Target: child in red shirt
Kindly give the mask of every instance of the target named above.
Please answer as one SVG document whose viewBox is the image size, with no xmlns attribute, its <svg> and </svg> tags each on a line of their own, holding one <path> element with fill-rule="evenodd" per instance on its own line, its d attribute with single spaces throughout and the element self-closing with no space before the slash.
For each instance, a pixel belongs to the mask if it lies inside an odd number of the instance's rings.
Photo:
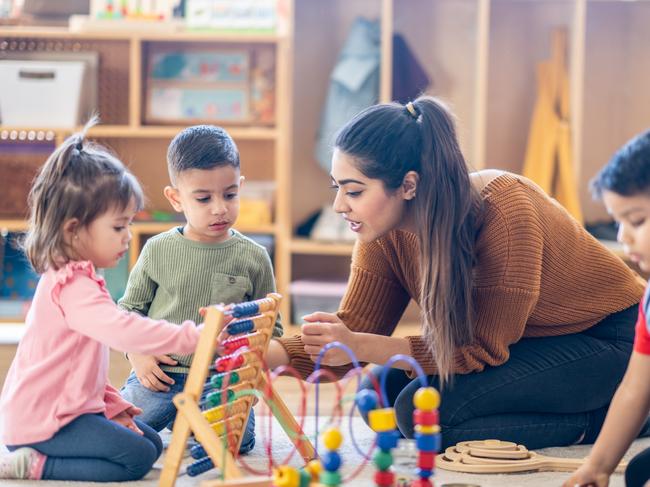
<svg viewBox="0 0 650 487">
<path fill-rule="evenodd" d="M 607 487 L 611 474 L 645 422 L 650 408 L 650 334 L 648 319 L 650 315 L 650 284 L 639 307 L 639 316 L 636 328 L 634 348 L 626 373 L 612 401 L 602 430 L 585 464 L 564 483 L 564 487 L 590 486 Z M 602 198 L 609 212 L 619 225 L 617 237 L 627 255 L 645 272 L 650 272 L 650 130 L 631 140 L 617 152 L 592 183 L 595 194 Z M 634 457 L 627 467 L 625 475 L 627 487 L 643 486 L 650 478 L 650 447 Z"/>
</svg>

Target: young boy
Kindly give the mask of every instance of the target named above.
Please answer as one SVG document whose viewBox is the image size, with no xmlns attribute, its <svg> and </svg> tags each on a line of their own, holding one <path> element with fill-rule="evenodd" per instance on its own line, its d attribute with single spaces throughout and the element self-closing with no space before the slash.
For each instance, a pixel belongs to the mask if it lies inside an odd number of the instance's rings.
<svg viewBox="0 0 650 487">
<path fill-rule="evenodd" d="M 650 283 L 639 308 L 639 317 L 636 327 L 634 349 L 625 375 L 612 401 L 602 430 L 585 464 L 564 483 L 564 487 L 588 486 L 603 487 L 608 485 L 609 477 L 645 422 L 650 408 Z M 609 212 L 619 224 L 618 239 L 623 245 L 625 252 L 646 273 L 650 272 L 650 130 L 631 140 L 615 154 L 608 164 L 595 179 L 593 185 L 596 195 L 602 198 Z M 650 448 L 635 456 L 629 464 L 625 473 L 627 487 L 643 486 L 650 478 Z"/>
<path fill-rule="evenodd" d="M 202 321 L 198 308 L 217 303 L 235 303 L 262 298 L 275 289 L 272 265 L 268 254 L 264 248 L 232 228 L 239 212 L 239 191 L 244 178 L 241 174 L 238 149 L 230 136 L 220 127 L 203 125 L 186 128 L 175 137 L 168 148 L 167 159 L 171 184 L 163 191 L 175 211 L 184 213 L 187 223 L 149 239 L 130 274 L 124 297 L 119 302 L 120 307 L 157 319 L 164 319 L 180 323 L 186 320 Z M 193 355 L 150 356 L 127 354 L 133 370 L 121 391 L 124 398 L 143 410 L 140 419 L 158 432 L 175 419 L 176 409 L 171 399 L 183 389 Z M 246 453 L 254 447 L 254 417 L 251 413 L 241 444 L 240 453 Z M 273 335 L 282 336 L 282 327 L 278 320 Z"/>
</svg>

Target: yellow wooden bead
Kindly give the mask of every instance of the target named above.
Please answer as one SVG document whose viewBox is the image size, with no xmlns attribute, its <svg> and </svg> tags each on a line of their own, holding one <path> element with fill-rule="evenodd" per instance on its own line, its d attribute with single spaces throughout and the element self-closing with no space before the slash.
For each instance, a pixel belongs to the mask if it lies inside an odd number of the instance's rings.
<svg viewBox="0 0 650 487">
<path fill-rule="evenodd" d="M 437 390 L 431 387 L 427 387 L 418 389 L 413 398 L 413 403 L 416 408 L 426 412 L 436 410 L 440 404 L 440 396 Z"/>
<path fill-rule="evenodd" d="M 396 420 L 395 413 L 393 408 L 385 408 L 381 409 L 376 409 L 369 412 L 368 417 L 370 427 L 376 432 L 382 432 L 391 431 L 396 429 Z"/>
<path fill-rule="evenodd" d="M 440 432 L 440 426 L 438 425 L 415 425 L 415 431 L 422 434 L 435 434 Z"/>
<path fill-rule="evenodd" d="M 336 428 L 330 428 L 324 432 L 323 437 L 323 442 L 325 447 L 329 450 L 337 450 L 341 445 L 343 438 L 341 432 Z"/>
<path fill-rule="evenodd" d="M 274 487 L 300 487 L 300 473 L 296 469 L 289 466 L 283 465 L 274 470 L 273 479 L 273 483 Z"/>
<path fill-rule="evenodd" d="M 322 465 L 320 461 L 315 459 L 310 461 L 309 461 L 305 467 L 305 469 L 311 476 L 314 481 L 318 480 L 321 472 L 322 472 Z"/>
</svg>

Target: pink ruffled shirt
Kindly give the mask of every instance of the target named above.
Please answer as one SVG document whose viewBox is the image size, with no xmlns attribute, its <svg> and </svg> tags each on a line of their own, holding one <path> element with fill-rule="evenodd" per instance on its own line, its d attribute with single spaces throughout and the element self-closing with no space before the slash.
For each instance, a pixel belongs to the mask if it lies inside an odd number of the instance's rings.
<svg viewBox="0 0 650 487">
<path fill-rule="evenodd" d="M 103 278 L 96 275 L 91 261 L 71 262 L 57 271 L 49 270 L 41 276 L 26 322 L 27 327 L 5 381 L 0 400 L 0 418 L 2 422 L 3 442 L 10 445 L 28 444 L 47 440 L 63 427 L 82 414 L 91 413 L 103 413 L 110 419 L 131 406 L 108 381 L 109 347 L 119 351 L 147 354 L 192 353 L 197 346 L 201 327 L 188 320 L 180 326 L 161 320 L 154 320 L 118 309 L 106 289 Z"/>
</svg>

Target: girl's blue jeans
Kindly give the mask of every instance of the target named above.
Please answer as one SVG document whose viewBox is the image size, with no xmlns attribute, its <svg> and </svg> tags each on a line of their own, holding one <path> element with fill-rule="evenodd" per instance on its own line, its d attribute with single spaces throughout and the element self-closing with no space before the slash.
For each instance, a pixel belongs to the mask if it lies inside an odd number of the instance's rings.
<svg viewBox="0 0 650 487">
<path fill-rule="evenodd" d="M 625 372 L 631 354 L 638 309 L 636 305 L 609 316 L 593 327 L 581 333 L 543 338 L 524 338 L 510 347 L 510 357 L 503 365 L 486 368 L 480 372 L 454 376 L 453 383 L 445 385 L 441 393 L 440 418 L 443 448 L 468 440 L 496 439 L 512 441 L 532 449 L 573 444 L 579 442 L 592 443 L 598 435 L 611 400 Z M 395 408 L 399 430 L 407 438 L 414 437 L 413 414 L 413 395 L 420 386 L 419 380 L 410 379 L 402 370 L 390 368 L 387 372 L 386 388 L 389 404 Z M 427 383 L 439 389 L 438 376 L 427 376 Z M 378 379 L 385 368 L 379 367 L 372 372 Z M 362 387 L 371 388 L 371 380 L 365 379 Z"/>
<path fill-rule="evenodd" d="M 38 443 L 6 446 L 11 451 L 24 446 L 29 446 L 46 455 L 47 459 L 44 467 L 42 480 L 61 480 L 95 482 L 115 482 L 139 480 L 147 474 L 163 450 L 162 441 L 155 431 L 140 421 L 136 419 L 137 424 L 145 435 L 140 435 L 115 422 L 109 420 L 102 414 L 83 414 L 57 432 L 51 439 Z"/>
<path fill-rule="evenodd" d="M 139 420 L 145 423 L 158 432 L 167 426 L 171 426 L 176 416 L 176 408 L 172 401 L 173 397 L 184 389 L 187 374 L 181 373 L 166 372 L 175 382 L 168 392 L 154 392 L 142 386 L 133 371 L 120 391 L 123 398 L 142 409 L 143 413 L 138 416 Z M 254 412 L 252 409 L 243 436 L 239 453 L 244 454 L 252 450 L 255 444 L 255 421 Z"/>
</svg>

